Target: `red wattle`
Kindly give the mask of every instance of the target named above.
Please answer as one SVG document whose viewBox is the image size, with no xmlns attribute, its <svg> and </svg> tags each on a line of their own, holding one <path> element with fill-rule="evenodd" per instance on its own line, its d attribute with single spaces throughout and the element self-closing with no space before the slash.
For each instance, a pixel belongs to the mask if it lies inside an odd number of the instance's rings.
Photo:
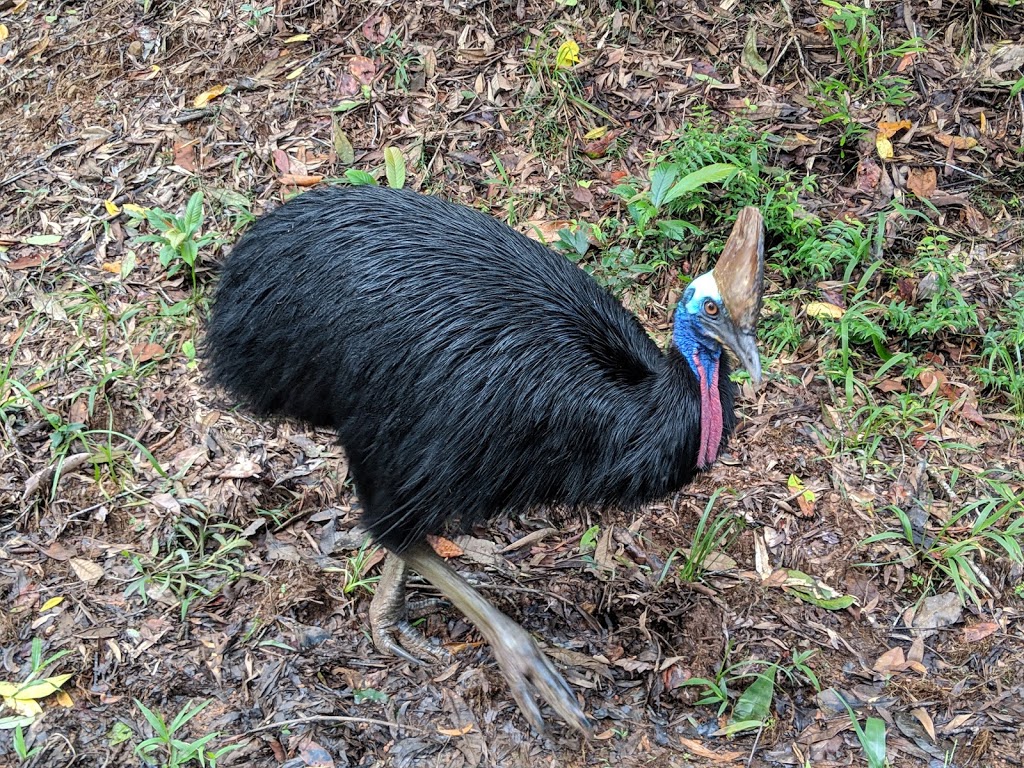
<svg viewBox="0 0 1024 768">
<path fill-rule="evenodd" d="M 723 432 L 723 419 L 719 388 L 719 364 L 717 358 L 714 362 L 710 377 L 704 367 L 698 354 L 694 354 L 695 367 L 699 373 L 701 394 L 701 427 L 700 446 L 697 465 L 702 468 L 710 467 L 716 459 Z"/>
</svg>

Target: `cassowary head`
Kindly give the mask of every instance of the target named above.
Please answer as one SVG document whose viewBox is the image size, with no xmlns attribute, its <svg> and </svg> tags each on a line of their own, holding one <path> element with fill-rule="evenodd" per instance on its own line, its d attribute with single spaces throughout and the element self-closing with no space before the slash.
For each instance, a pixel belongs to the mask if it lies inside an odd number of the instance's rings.
<svg viewBox="0 0 1024 768">
<path fill-rule="evenodd" d="M 757 208 L 747 207 L 740 212 L 721 256 L 712 270 L 695 278 L 687 288 L 676 310 L 673 340 L 699 380 L 702 398 L 702 444 L 698 464 L 706 467 L 714 461 L 718 447 L 716 436 L 721 437 L 721 409 L 718 396 L 719 363 L 723 348 L 734 354 L 756 384 L 760 382 L 761 369 L 755 334 L 763 290 L 764 250 L 764 230 L 762 216 Z"/>
</svg>

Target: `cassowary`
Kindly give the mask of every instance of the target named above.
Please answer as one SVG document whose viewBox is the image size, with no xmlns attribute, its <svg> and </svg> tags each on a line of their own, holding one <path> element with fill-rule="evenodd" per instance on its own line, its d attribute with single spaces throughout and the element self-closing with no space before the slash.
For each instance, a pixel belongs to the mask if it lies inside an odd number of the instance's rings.
<svg viewBox="0 0 1024 768">
<path fill-rule="evenodd" d="M 589 724 L 570 688 L 525 630 L 491 605 L 428 545 L 425 536 L 545 504 L 563 508 L 634 508 L 672 493 L 713 464 L 735 427 L 734 390 L 724 349 L 729 349 L 757 382 L 761 370 L 754 336 L 763 280 L 763 223 L 757 208 L 742 209 L 716 269 L 692 280 L 676 310 L 672 343 L 663 354 L 634 316 L 572 262 L 478 211 L 412 192 L 365 186 L 326 189 L 301 195 L 259 219 L 225 259 L 208 329 L 207 354 L 211 378 L 259 414 L 287 416 L 336 430 L 348 459 L 365 526 L 389 552 L 370 610 L 371 635 L 378 648 L 412 659 L 430 646 L 407 622 L 404 586 L 408 567 L 419 573 L 466 615 L 487 640 L 519 706 L 533 727 L 543 729 L 537 694 L 568 723 L 586 732 Z"/>
</svg>

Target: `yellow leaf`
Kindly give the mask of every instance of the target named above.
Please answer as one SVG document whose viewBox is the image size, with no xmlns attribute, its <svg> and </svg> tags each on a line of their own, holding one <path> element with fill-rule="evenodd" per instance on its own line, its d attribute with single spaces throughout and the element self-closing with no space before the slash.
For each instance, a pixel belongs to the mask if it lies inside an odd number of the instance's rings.
<svg viewBox="0 0 1024 768">
<path fill-rule="evenodd" d="M 561 44 L 556 55 L 556 68 L 569 68 L 578 63 L 580 50 L 578 45 L 575 41 L 570 39 Z"/>
<path fill-rule="evenodd" d="M 101 264 L 101 270 L 106 271 L 113 274 L 120 274 L 122 267 L 122 261 L 115 261 Z"/>
<path fill-rule="evenodd" d="M 144 216 L 147 210 L 145 207 L 130 203 L 127 203 L 122 206 L 122 210 L 127 213 L 131 213 L 140 216 Z"/>
<path fill-rule="evenodd" d="M 876 137 L 876 146 L 879 156 L 884 160 L 888 160 L 894 158 L 894 151 L 892 143 L 889 139 L 880 132 Z"/>
<path fill-rule="evenodd" d="M 227 86 L 222 84 L 211 88 L 198 95 L 193 102 L 193 106 L 196 108 L 200 108 L 205 106 L 214 99 L 220 96 L 226 91 Z"/>
<path fill-rule="evenodd" d="M 805 310 L 808 315 L 817 319 L 827 318 L 834 319 L 841 319 L 845 313 L 844 309 L 834 304 L 827 302 L 812 302 L 807 304 Z"/>
<path fill-rule="evenodd" d="M 297 34 L 292 36 L 283 41 L 287 44 L 302 42 L 307 42 L 310 38 L 310 34 Z"/>
<path fill-rule="evenodd" d="M 40 611 L 41 613 L 52 609 L 59 605 L 66 599 L 62 596 L 58 596 L 52 598 L 48 600 L 41 606 Z"/>
<path fill-rule="evenodd" d="M 606 134 L 608 130 L 608 126 L 599 126 L 586 133 L 584 136 L 584 140 L 592 140 L 600 138 Z"/>
<path fill-rule="evenodd" d="M 911 129 L 912 125 L 911 121 L 906 120 L 896 122 L 880 121 L 878 124 L 878 130 L 879 134 L 887 138 L 891 138 L 896 133 L 902 130 L 907 130 Z"/>
<path fill-rule="evenodd" d="M 286 76 L 285 80 L 293 80 L 301 76 L 305 69 L 307 65 L 302 65 L 291 72 Z"/>
<path fill-rule="evenodd" d="M 955 136 L 941 132 L 935 135 L 936 140 L 944 146 L 951 147 L 955 150 L 968 150 L 978 145 L 978 141 L 972 137 Z"/>
<path fill-rule="evenodd" d="M 63 674 L 37 681 L 26 683 L 18 687 L 10 697 L 16 700 L 36 700 L 45 698 L 58 692 L 63 684 L 67 682 L 72 676 L 72 674 Z"/>
<path fill-rule="evenodd" d="M 9 31 L 7 26 L 3 24 L 0 24 L 0 42 L 2 42 L 9 37 Z"/>
<path fill-rule="evenodd" d="M 71 708 L 74 706 L 74 702 L 68 694 L 62 690 L 56 694 L 56 700 L 59 705 L 64 708 Z"/>
<path fill-rule="evenodd" d="M 816 499 L 814 492 L 805 488 L 802 481 L 795 475 L 791 474 L 787 483 L 790 490 L 795 494 L 801 494 L 803 498 L 812 503 Z"/>
<path fill-rule="evenodd" d="M 112 216 L 118 215 L 120 212 L 120 208 L 111 200 L 108 199 L 104 201 L 104 206 L 108 214 Z"/>
<path fill-rule="evenodd" d="M 0 682 L 0 697 L 7 699 L 13 697 L 14 693 L 18 690 L 18 686 L 12 683 L 6 682 Z"/>
<path fill-rule="evenodd" d="M 15 698 L 5 698 L 4 703 L 8 708 L 13 709 L 16 713 L 30 718 L 34 718 L 42 713 L 42 707 L 34 700 L 26 700 Z"/>
</svg>

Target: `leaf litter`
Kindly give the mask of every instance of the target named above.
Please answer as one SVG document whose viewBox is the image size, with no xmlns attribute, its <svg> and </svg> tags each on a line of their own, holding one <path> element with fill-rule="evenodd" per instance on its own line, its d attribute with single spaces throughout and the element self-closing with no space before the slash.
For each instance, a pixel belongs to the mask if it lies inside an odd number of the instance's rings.
<svg viewBox="0 0 1024 768">
<path fill-rule="evenodd" d="M 857 28 L 926 42 L 898 56 L 890 74 L 910 77 L 916 100 L 859 101 L 828 86 L 861 60 L 842 58 L 861 43 L 834 23 L 851 5 L 681 2 L 633 8 L 611 3 L 487 4 L 433 0 L 394 11 L 371 3 L 247 5 L 110 4 L 77 11 L 16 2 L 0 27 L 0 297 L 0 426 L 0 575 L 9 608 L 0 621 L 6 668 L 0 684 L 40 765 L 132 763 L 153 730 L 151 715 L 191 714 L 179 736 L 227 750 L 217 765 L 795 765 L 866 761 L 846 704 L 872 734 L 881 720 L 891 764 L 1017 765 L 1024 738 L 1021 570 L 979 549 L 953 572 L 977 574 L 984 591 L 966 602 L 948 582 L 922 583 L 970 520 L 945 524 L 982 486 L 946 481 L 993 472 L 1019 491 L 1024 468 L 1018 424 L 1005 404 L 984 400 L 967 364 L 970 344 L 935 343 L 928 364 L 913 375 L 870 382 L 891 403 L 909 391 L 949 403 L 943 417 L 921 423 L 906 443 L 883 442 L 870 462 L 827 441 L 859 437 L 820 375 L 829 324 L 849 323 L 856 304 L 841 285 L 801 285 L 804 340 L 777 358 L 768 388 L 742 402 L 743 426 L 723 462 L 698 484 L 638 515 L 581 520 L 551 516 L 501 521 L 471 536 L 437 540 L 498 604 L 549 645 L 599 726 L 590 744 L 554 728 L 542 739 L 528 732 L 470 624 L 446 607 L 426 613 L 421 628 L 453 650 L 452 665 L 415 667 L 376 653 L 365 633 L 366 608 L 380 554 L 365 552 L 343 457 L 329 434 L 252 420 L 205 386 L 196 352 L 203 317 L 186 270 L 170 276 L 126 212 L 182 211 L 194 191 L 205 192 L 204 233 L 214 234 L 198 260 L 197 284 L 211 286 L 218 258 L 251 218 L 304 187 L 342 178 L 425 189 L 478 206 L 551 244 L 570 238 L 585 253 L 603 247 L 594 225 L 625 215 L 611 189 L 629 177 L 648 178 L 651 157 L 703 108 L 723 123 L 742 116 L 776 140 L 778 169 L 814 172 L 819 186 L 801 199 L 806 210 L 838 221 L 920 201 L 930 223 L 973 240 L 957 283 L 985 314 L 1012 300 L 1005 277 L 1021 244 L 1021 54 L 1022 22 L 1008 2 L 883 5 Z M 748 525 L 733 541 L 715 547 L 702 580 L 683 584 L 671 576 L 713 491 L 734 488 L 717 502 Z M 623 297 L 656 334 L 663 332 L 677 277 L 665 272 Z M 920 271 L 900 276 L 898 293 L 872 296 L 879 303 L 927 301 L 937 279 Z M 724 682 L 731 721 L 707 703 L 698 679 Z M 879 236 L 886 249 L 925 233 L 887 221 Z M 891 508 L 904 509 L 910 534 L 861 545 L 867 537 L 898 529 Z M 13 754 L 15 728 L 0 729 L 0 754 Z M 794 664 L 802 650 L 822 692 Z M 595 524 L 594 549 L 579 546 Z"/>
</svg>

